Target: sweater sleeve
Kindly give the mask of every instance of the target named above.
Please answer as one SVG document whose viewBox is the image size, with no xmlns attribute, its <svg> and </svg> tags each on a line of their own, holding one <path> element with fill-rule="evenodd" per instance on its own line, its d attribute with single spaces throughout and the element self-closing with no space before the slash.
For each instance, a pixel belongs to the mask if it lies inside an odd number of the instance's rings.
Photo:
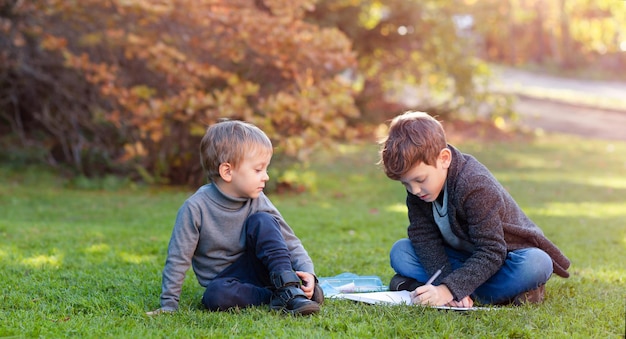
<svg viewBox="0 0 626 339">
<path fill-rule="evenodd" d="M 160 299 L 161 308 L 165 310 L 177 310 L 183 283 L 185 278 L 186 271 L 189 269 L 193 255 L 198 243 L 199 235 L 198 223 L 195 219 L 192 206 L 187 202 L 179 209 L 172 234 L 169 242 L 167 258 L 162 275 L 162 291 Z"/>
<path fill-rule="evenodd" d="M 506 202 L 502 195 L 502 189 L 491 177 L 482 175 L 475 175 L 468 178 L 460 179 L 453 195 L 458 201 L 452 204 L 460 207 L 456 215 L 456 219 L 463 219 L 467 226 L 469 238 L 475 249 L 462 266 L 443 278 L 441 282 L 447 286 L 454 296 L 455 300 L 459 300 L 470 294 L 500 269 L 506 258 L 507 248 L 504 236 L 502 213 L 507 213 Z"/>
</svg>

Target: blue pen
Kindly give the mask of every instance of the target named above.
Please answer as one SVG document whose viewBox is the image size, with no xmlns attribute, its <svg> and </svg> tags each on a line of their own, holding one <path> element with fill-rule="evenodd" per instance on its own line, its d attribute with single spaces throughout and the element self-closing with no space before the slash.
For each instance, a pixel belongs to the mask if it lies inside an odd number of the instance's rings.
<svg viewBox="0 0 626 339">
<path fill-rule="evenodd" d="M 444 265 L 433 274 L 428 280 L 425 285 L 431 285 L 435 280 L 441 274 L 443 269 L 446 266 Z"/>
</svg>

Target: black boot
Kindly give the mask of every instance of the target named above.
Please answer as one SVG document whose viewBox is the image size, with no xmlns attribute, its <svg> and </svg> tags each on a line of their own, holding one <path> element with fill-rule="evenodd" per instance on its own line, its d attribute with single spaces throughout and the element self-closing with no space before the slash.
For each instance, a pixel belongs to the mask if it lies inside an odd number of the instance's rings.
<svg viewBox="0 0 626 339">
<path fill-rule="evenodd" d="M 320 308 L 318 303 L 308 299 L 300 287 L 301 285 L 301 281 L 294 271 L 286 271 L 282 272 L 272 272 L 269 277 L 276 288 L 271 298 L 270 305 L 270 309 L 282 311 L 295 315 L 307 315 L 318 312 Z"/>
<path fill-rule="evenodd" d="M 413 291 L 417 288 L 423 285 L 423 284 L 414 279 L 403 276 L 399 274 L 395 274 L 392 278 L 389 284 L 389 291 L 399 291 L 404 290 L 409 291 Z"/>
</svg>

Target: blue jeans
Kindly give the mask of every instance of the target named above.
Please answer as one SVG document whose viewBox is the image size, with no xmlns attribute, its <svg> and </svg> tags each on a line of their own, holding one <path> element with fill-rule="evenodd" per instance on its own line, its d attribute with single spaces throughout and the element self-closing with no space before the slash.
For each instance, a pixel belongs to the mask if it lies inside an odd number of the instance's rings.
<svg viewBox="0 0 626 339">
<path fill-rule="evenodd" d="M 280 226 L 273 216 L 267 213 L 260 212 L 250 215 L 245 223 L 244 228 L 246 235 L 246 249 L 243 255 L 236 260 L 233 264 L 222 271 L 207 285 L 202 300 L 203 305 L 208 309 L 223 311 L 231 308 L 261 305 L 269 303 L 274 288 L 270 280 L 270 272 L 275 271 L 279 272 L 292 270 L 290 255 L 284 239 L 280 231 Z"/>
<path fill-rule="evenodd" d="M 553 271 L 552 261 L 548 254 L 537 248 L 526 248 L 509 252 L 502 267 L 492 276 L 471 294 L 472 299 L 484 304 L 494 304 L 507 302 L 519 294 L 534 289 L 547 282 Z M 390 254 L 390 263 L 395 272 L 403 276 L 414 279 L 420 282 L 425 282 L 430 278 L 416 254 L 411 241 L 406 238 L 397 241 L 392 247 Z M 446 245 L 445 249 L 453 271 L 462 266 L 469 257 L 470 253 L 456 250 Z"/>
</svg>

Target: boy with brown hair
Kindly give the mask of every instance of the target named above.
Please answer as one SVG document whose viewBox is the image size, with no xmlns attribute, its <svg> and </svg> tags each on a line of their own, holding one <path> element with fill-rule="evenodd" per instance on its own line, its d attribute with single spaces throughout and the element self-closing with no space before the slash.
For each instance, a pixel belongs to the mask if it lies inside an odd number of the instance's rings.
<svg viewBox="0 0 626 339">
<path fill-rule="evenodd" d="M 306 315 L 318 312 L 323 301 L 323 292 L 317 284 L 312 261 L 300 241 L 278 211 L 262 191 L 269 178 L 267 171 L 273 152 L 272 144 L 266 134 L 254 125 L 240 121 L 225 120 L 208 127 L 200 146 L 201 162 L 210 183 L 199 188 L 179 209 L 169 244 L 167 258 L 162 276 L 161 308 L 148 314 L 174 311 L 178 309 L 179 298 L 186 272 L 191 265 L 199 283 L 206 289 L 201 302 L 207 309 L 219 311 L 256 305 L 270 304 L 270 308 L 297 315 Z"/>
<path fill-rule="evenodd" d="M 401 239 L 394 244 L 390 253 L 390 264 L 397 274 L 390 281 L 390 290 L 410 290 L 413 303 L 441 306 L 471 307 L 475 299 L 484 304 L 518 304 L 526 302 L 542 302 L 544 295 L 544 286 L 553 272 L 567 278 L 570 262 L 556 246 L 546 238 L 540 228 L 527 217 L 511 196 L 494 177 L 487 168 L 470 155 L 462 153 L 447 142 L 443 126 L 435 119 L 424 112 L 408 112 L 394 118 L 390 125 L 388 136 L 381 141 L 381 162 L 385 173 L 390 179 L 400 181 L 408 191 L 406 201 L 410 224 L 408 228 L 408 239 Z M 442 273 L 430 284 L 425 284 L 440 268 Z"/>
</svg>

